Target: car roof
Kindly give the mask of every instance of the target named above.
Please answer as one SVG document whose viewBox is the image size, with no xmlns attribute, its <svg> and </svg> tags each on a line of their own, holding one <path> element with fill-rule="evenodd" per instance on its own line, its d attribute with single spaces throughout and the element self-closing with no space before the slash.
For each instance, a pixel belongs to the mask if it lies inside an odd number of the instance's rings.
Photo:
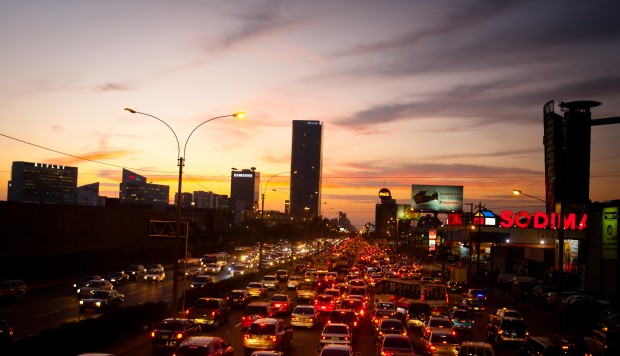
<svg viewBox="0 0 620 356">
<path fill-rule="evenodd" d="M 270 306 L 270 303 L 268 302 L 252 302 L 247 306 Z"/>
<path fill-rule="evenodd" d="M 493 348 L 493 347 L 490 343 L 478 341 L 462 341 L 461 344 L 461 346 L 471 346 L 480 347 Z"/>
<path fill-rule="evenodd" d="M 252 323 L 257 324 L 275 324 L 281 320 L 283 319 L 269 318 L 259 318 L 261 319 L 257 319 Z"/>
<path fill-rule="evenodd" d="M 185 346 L 207 346 L 210 342 L 214 340 L 219 339 L 219 337 L 215 336 L 205 336 L 202 335 L 198 336 L 190 336 L 181 343 Z"/>
</svg>

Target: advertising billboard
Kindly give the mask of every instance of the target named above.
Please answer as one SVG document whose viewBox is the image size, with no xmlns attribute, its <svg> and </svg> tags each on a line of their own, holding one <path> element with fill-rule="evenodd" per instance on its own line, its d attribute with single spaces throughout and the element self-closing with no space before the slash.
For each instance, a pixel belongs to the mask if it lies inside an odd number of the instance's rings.
<svg viewBox="0 0 620 356">
<path fill-rule="evenodd" d="M 437 212 L 441 213 L 462 212 L 463 206 L 463 186 L 450 186 L 428 185 L 412 185 L 412 200 L 411 207 L 413 211 L 420 212 Z"/>
<path fill-rule="evenodd" d="M 608 259 L 617 260 L 617 227 L 618 207 L 608 207 L 603 209 L 602 226 L 603 239 L 602 237 L 602 258 Z"/>
<path fill-rule="evenodd" d="M 419 212 L 415 212 L 411 209 L 411 205 L 407 204 L 397 204 L 397 209 L 396 218 L 400 220 L 419 220 L 420 218 L 420 214 Z"/>
</svg>

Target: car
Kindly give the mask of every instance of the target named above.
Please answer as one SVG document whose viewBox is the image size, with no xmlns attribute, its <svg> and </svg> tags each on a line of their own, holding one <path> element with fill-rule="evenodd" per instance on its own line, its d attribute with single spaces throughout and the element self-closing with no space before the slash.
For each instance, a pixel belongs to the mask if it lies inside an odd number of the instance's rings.
<svg viewBox="0 0 620 356">
<path fill-rule="evenodd" d="M 616 314 L 611 314 L 606 316 L 599 319 L 597 323 L 597 328 L 603 331 L 607 331 L 609 330 L 618 328 L 620 321 L 620 313 L 614 313 Z"/>
<path fill-rule="evenodd" d="M 423 333 L 426 337 L 433 331 L 445 331 L 450 332 L 456 335 L 452 322 L 449 317 L 443 316 L 430 316 L 430 317 L 423 329 Z"/>
<path fill-rule="evenodd" d="M 203 288 L 208 286 L 211 285 L 212 281 L 212 277 L 211 276 L 203 275 L 196 275 L 192 280 L 190 286 L 190 288 Z"/>
<path fill-rule="evenodd" d="M 266 288 L 271 290 L 275 290 L 279 288 L 279 281 L 275 275 L 265 275 L 262 280 L 262 282 Z"/>
<path fill-rule="evenodd" d="M 353 310 L 349 309 L 345 309 L 335 308 L 330 314 L 327 320 L 327 324 L 336 323 L 340 323 L 347 324 L 352 332 L 355 334 L 359 327 L 359 321 L 357 316 Z"/>
<path fill-rule="evenodd" d="M 267 287 L 261 282 L 250 282 L 246 287 L 246 289 L 252 297 L 256 297 L 263 298 L 267 296 L 268 292 Z"/>
<path fill-rule="evenodd" d="M 235 263 L 230 268 L 230 272 L 231 276 L 235 277 L 236 276 L 241 276 L 246 274 L 248 268 L 247 267 L 245 264 Z"/>
<path fill-rule="evenodd" d="M 341 290 L 338 288 L 328 288 L 324 290 L 322 294 L 326 294 L 333 295 L 336 304 L 339 304 L 342 299 L 341 294 Z"/>
<path fill-rule="evenodd" d="M 407 311 L 405 316 L 406 320 L 406 325 L 410 327 L 418 327 L 423 328 L 428 320 L 432 313 L 432 308 L 429 303 L 423 302 L 413 302 L 408 305 Z"/>
<path fill-rule="evenodd" d="M 287 282 L 288 278 L 288 271 L 283 269 L 279 269 L 281 270 L 277 270 L 275 275 L 277 279 L 281 282 Z"/>
<path fill-rule="evenodd" d="M 73 284 L 73 288 L 77 293 L 77 289 L 78 289 L 88 283 L 89 281 L 94 280 L 99 280 L 103 279 L 101 276 L 97 275 L 83 275 L 85 276 L 78 277 L 76 281 L 77 282 Z"/>
<path fill-rule="evenodd" d="M 251 296 L 247 289 L 237 289 L 235 290 L 231 290 L 228 296 L 229 300 L 231 306 L 245 308 L 250 302 L 252 297 Z"/>
<path fill-rule="evenodd" d="M 444 312 L 444 315 L 449 318 L 451 322 L 454 329 L 461 330 L 471 331 L 473 327 L 475 322 L 471 313 L 466 310 L 454 307 L 449 309 Z"/>
<path fill-rule="evenodd" d="M 155 328 L 150 333 L 151 346 L 156 349 L 175 349 L 186 339 L 191 336 L 196 336 L 200 334 L 201 330 L 201 326 L 188 319 L 176 318 L 166 318 L 157 324 Z"/>
<path fill-rule="evenodd" d="M 175 356 L 234 356 L 234 351 L 231 344 L 220 337 L 214 336 L 190 336 L 178 345 L 174 353 Z"/>
<path fill-rule="evenodd" d="M 488 297 L 488 291 L 483 289 L 470 288 L 463 292 L 463 296 L 464 298 L 481 300 L 486 301 Z"/>
<path fill-rule="evenodd" d="M 24 281 L 19 279 L 4 279 L 0 281 L 0 300 L 7 300 L 12 299 L 17 300 L 22 298 L 26 293 L 28 289 Z"/>
<path fill-rule="evenodd" d="M 107 280 L 103 279 L 99 279 L 97 280 L 93 280 L 89 281 L 81 287 L 77 289 L 76 294 L 78 299 L 89 298 L 91 297 L 95 290 L 112 290 L 113 286 L 111 282 Z"/>
<path fill-rule="evenodd" d="M 206 263 L 201 269 L 201 271 L 205 274 L 213 275 L 218 274 L 221 272 L 222 267 L 216 263 Z"/>
<path fill-rule="evenodd" d="M 278 313 L 290 313 L 292 310 L 292 306 L 293 302 L 291 298 L 286 294 L 275 294 L 271 297 L 270 301 L 272 308 Z"/>
<path fill-rule="evenodd" d="M 361 356 L 361 352 L 354 353 L 351 345 L 335 344 L 326 344 L 319 350 L 316 351 L 319 352 L 319 356 Z"/>
<path fill-rule="evenodd" d="M 305 327 L 311 329 L 315 326 L 320 323 L 320 313 L 314 306 L 310 305 L 298 305 L 292 310 L 290 318 L 291 324 L 296 327 Z"/>
<path fill-rule="evenodd" d="M 307 268 L 307 265 L 305 264 L 297 264 L 295 267 L 294 273 L 298 273 L 303 274 Z"/>
<path fill-rule="evenodd" d="M 285 353 L 280 351 L 270 350 L 255 350 L 257 351 L 253 351 L 250 356 L 285 356 Z"/>
<path fill-rule="evenodd" d="M 146 274 L 147 270 L 143 265 L 139 264 L 132 264 L 127 267 L 126 272 L 128 275 L 130 280 L 138 281 L 143 279 L 143 276 Z"/>
<path fill-rule="evenodd" d="M 86 310 L 91 309 L 97 311 L 106 311 L 114 308 L 118 308 L 124 300 L 125 296 L 116 290 L 95 290 L 90 296 L 83 299 L 79 300 L 79 309 L 80 313 L 84 313 Z"/>
<path fill-rule="evenodd" d="M 334 309 L 336 305 L 334 296 L 329 294 L 320 294 L 314 298 L 313 305 L 314 303 L 315 308 L 321 312 L 330 312 Z"/>
<path fill-rule="evenodd" d="M 526 339 L 529 334 L 523 319 L 518 319 L 510 317 L 505 317 L 501 318 L 496 318 L 487 325 L 487 339 L 496 344 L 516 344 L 520 346 Z"/>
<path fill-rule="evenodd" d="M 146 266 L 147 271 L 151 269 L 159 269 L 165 272 L 165 269 L 163 265 L 158 263 L 154 263 Z"/>
<path fill-rule="evenodd" d="M 349 309 L 353 310 L 360 320 L 361 323 L 367 315 L 365 306 L 362 300 L 349 298 L 346 298 L 341 301 L 339 308 L 345 309 Z"/>
<path fill-rule="evenodd" d="M 377 326 L 375 335 L 378 340 L 381 340 L 385 335 L 392 334 L 397 334 L 407 336 L 407 332 L 405 327 L 401 320 L 393 318 L 387 319 L 382 319 L 378 326 Z"/>
<path fill-rule="evenodd" d="M 599 356 L 608 356 L 620 354 L 620 331 L 616 330 L 610 330 L 606 332 L 599 330 L 593 330 L 589 335 L 584 337 L 584 341 L 588 354 Z"/>
<path fill-rule="evenodd" d="M 123 285 L 127 284 L 129 280 L 129 275 L 123 271 L 114 271 L 106 274 L 104 278 L 105 279 L 111 282 L 114 286 Z"/>
<path fill-rule="evenodd" d="M 333 323 L 329 324 L 326 324 L 322 331 L 319 343 L 322 347 L 327 344 L 338 344 L 351 345 L 353 337 L 352 332 L 347 324 L 341 323 Z"/>
<path fill-rule="evenodd" d="M 314 299 L 316 295 L 316 291 L 312 282 L 308 282 L 302 281 L 296 287 L 296 299 L 297 301 L 304 300 L 312 300 Z"/>
<path fill-rule="evenodd" d="M 412 344 L 407 336 L 394 334 L 384 336 L 377 348 L 377 356 L 397 355 L 402 356 L 408 355 L 413 356 L 415 355 Z"/>
<path fill-rule="evenodd" d="M 164 270 L 159 268 L 152 268 L 147 270 L 147 272 L 144 276 L 144 282 L 149 283 L 155 283 L 159 284 L 159 283 L 164 281 L 166 276 Z"/>
<path fill-rule="evenodd" d="M 528 336 L 519 351 L 519 356 L 545 356 L 568 355 L 577 355 L 578 346 L 577 345 L 565 339 L 555 336 Z"/>
<path fill-rule="evenodd" d="M 512 309 L 508 309 L 504 307 L 505 308 L 498 308 L 495 313 L 491 314 L 489 314 L 489 320 L 487 321 L 492 322 L 495 318 L 510 317 L 516 318 L 519 319 L 523 319 L 521 313 L 517 311 Z"/>
<path fill-rule="evenodd" d="M 383 274 L 379 273 L 374 273 L 370 275 L 370 284 L 374 286 L 375 285 L 383 280 Z"/>
<path fill-rule="evenodd" d="M 287 289 L 292 290 L 294 290 L 296 287 L 301 281 L 301 276 L 290 276 L 287 281 Z"/>
<path fill-rule="evenodd" d="M 250 355 L 255 350 L 290 350 L 292 345 L 293 333 L 293 329 L 291 325 L 283 319 L 271 318 L 262 318 L 254 321 L 245 332 L 243 339 L 244 355 Z"/>
<path fill-rule="evenodd" d="M 465 309 L 471 312 L 478 312 L 480 313 L 484 311 L 486 307 L 486 304 L 484 300 L 472 298 L 463 298 L 455 302 L 455 306 L 459 307 L 457 308 Z"/>
<path fill-rule="evenodd" d="M 263 318 L 270 318 L 274 317 L 276 313 L 268 302 L 251 302 L 245 309 L 242 314 L 241 323 L 242 330 L 248 328 L 255 320 Z"/>
<path fill-rule="evenodd" d="M 531 289 L 532 297 L 534 302 L 540 305 L 547 305 L 549 293 L 557 292 L 559 287 L 552 285 L 546 285 L 540 284 Z"/>
<path fill-rule="evenodd" d="M 209 326 L 213 328 L 218 328 L 221 324 L 229 322 L 230 312 L 230 307 L 229 307 L 226 299 L 222 298 L 217 298 L 205 297 L 203 298 L 198 298 L 193 305 L 185 310 L 185 317 L 204 327 Z"/>
<path fill-rule="evenodd" d="M 3 319 L 0 319 L 0 346 L 7 348 L 13 343 L 14 332 L 12 327 L 7 320 Z"/>
<path fill-rule="evenodd" d="M 422 351 L 425 356 L 446 355 L 457 355 L 460 349 L 460 343 L 456 336 L 452 332 L 446 331 L 432 331 L 426 336 L 420 338 Z"/>
<path fill-rule="evenodd" d="M 494 350 L 492 344 L 486 342 L 472 341 L 462 341 L 458 352 L 458 356 L 468 356 L 472 355 L 481 356 L 495 356 Z"/>
</svg>

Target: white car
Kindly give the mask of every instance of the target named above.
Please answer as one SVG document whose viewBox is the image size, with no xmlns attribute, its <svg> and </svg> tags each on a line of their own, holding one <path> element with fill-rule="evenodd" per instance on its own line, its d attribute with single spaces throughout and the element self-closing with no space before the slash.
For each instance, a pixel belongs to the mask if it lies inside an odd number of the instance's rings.
<svg viewBox="0 0 620 356">
<path fill-rule="evenodd" d="M 265 287 L 269 289 L 276 290 L 279 286 L 279 282 L 276 276 L 274 275 L 265 275 L 263 278 L 262 282 L 265 286 Z"/>
<path fill-rule="evenodd" d="M 209 274 L 216 274 L 220 273 L 221 269 L 221 266 L 220 266 L 215 263 L 209 263 L 204 266 L 204 273 Z"/>
<path fill-rule="evenodd" d="M 320 322 L 320 311 L 316 310 L 314 306 L 310 305 L 297 305 L 293 310 L 291 314 L 290 320 L 292 325 L 296 327 L 305 327 L 311 329 Z"/>
<path fill-rule="evenodd" d="M 165 279 L 165 273 L 163 269 L 155 268 L 148 270 L 144 277 L 144 281 L 147 283 L 159 283 L 164 281 Z"/>
<path fill-rule="evenodd" d="M 348 325 L 343 323 L 334 323 L 332 324 L 328 324 L 325 326 L 321 335 L 320 344 L 323 346 L 329 344 L 337 344 L 352 345 L 352 334 L 350 329 Z"/>
<path fill-rule="evenodd" d="M 299 276 L 292 276 L 288 278 L 287 285 L 287 289 L 295 289 L 297 285 L 301 282 L 302 278 Z"/>
</svg>

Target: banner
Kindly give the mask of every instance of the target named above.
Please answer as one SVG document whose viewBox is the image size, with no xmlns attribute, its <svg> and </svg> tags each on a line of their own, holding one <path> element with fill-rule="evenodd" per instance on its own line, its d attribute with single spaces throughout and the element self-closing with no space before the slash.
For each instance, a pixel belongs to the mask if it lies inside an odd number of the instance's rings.
<svg viewBox="0 0 620 356">
<path fill-rule="evenodd" d="M 427 185 L 412 185 L 412 193 L 411 198 L 412 200 L 411 207 L 413 211 L 422 212 L 437 212 L 450 213 L 462 212 L 463 204 L 463 186 L 449 186 Z"/>
<path fill-rule="evenodd" d="M 602 229 L 602 258 L 617 260 L 617 225 L 618 207 L 609 207 L 603 209 L 602 224 L 603 224 Z"/>
</svg>

